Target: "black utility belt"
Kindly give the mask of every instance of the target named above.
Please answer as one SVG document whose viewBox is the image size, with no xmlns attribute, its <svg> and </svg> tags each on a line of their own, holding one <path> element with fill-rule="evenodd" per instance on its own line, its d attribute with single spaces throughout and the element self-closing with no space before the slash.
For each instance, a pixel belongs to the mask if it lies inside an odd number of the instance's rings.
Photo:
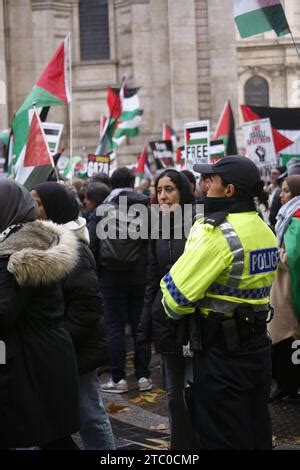
<svg viewBox="0 0 300 470">
<path fill-rule="evenodd" d="M 225 345 L 228 352 L 235 352 L 244 343 L 253 337 L 266 335 L 267 329 L 266 324 L 269 312 L 263 311 L 254 312 L 251 307 L 238 307 L 231 318 L 226 317 L 220 313 L 212 312 L 206 317 L 202 317 L 201 324 L 202 339 L 203 347 L 208 347 L 216 343 L 222 342 Z"/>
</svg>

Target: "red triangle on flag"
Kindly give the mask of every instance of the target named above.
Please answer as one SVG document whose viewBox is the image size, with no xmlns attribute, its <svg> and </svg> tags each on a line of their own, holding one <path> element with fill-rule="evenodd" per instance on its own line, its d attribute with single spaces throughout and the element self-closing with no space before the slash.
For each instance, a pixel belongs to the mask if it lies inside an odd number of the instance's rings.
<svg viewBox="0 0 300 470">
<path fill-rule="evenodd" d="M 32 118 L 29 134 L 27 142 L 25 155 L 24 160 L 24 167 L 33 167 L 49 165 L 52 163 L 51 160 L 49 148 L 45 138 L 44 134 L 39 117 L 35 111 Z"/>
<path fill-rule="evenodd" d="M 275 148 L 275 149 L 277 153 L 289 146 L 293 144 L 294 142 L 289 139 L 272 127 L 273 137 Z M 249 106 L 245 105 L 241 105 L 241 108 L 243 116 L 245 122 L 262 119 L 259 115 L 252 110 Z"/>
<path fill-rule="evenodd" d="M 115 92 L 111 87 L 108 87 L 107 92 L 107 104 L 109 109 L 110 117 L 110 118 L 117 119 L 121 116 L 122 111 L 122 107 L 120 95 L 116 93 Z"/>
<path fill-rule="evenodd" d="M 144 145 L 143 149 L 138 159 L 137 165 L 134 171 L 135 174 L 144 174 L 145 172 L 145 167 L 147 160 L 147 145 Z"/>
<path fill-rule="evenodd" d="M 68 65 L 69 59 L 69 37 L 68 35 L 61 45 L 56 51 L 54 55 L 36 83 L 36 85 L 46 90 L 65 103 L 69 103 L 71 101 L 71 97 L 69 89 Z"/>
</svg>

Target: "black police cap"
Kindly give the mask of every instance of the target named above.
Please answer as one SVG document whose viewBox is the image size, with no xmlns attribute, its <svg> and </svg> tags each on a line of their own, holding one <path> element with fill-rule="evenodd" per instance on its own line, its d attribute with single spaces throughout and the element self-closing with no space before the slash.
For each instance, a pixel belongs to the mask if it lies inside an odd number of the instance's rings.
<svg viewBox="0 0 300 470">
<path fill-rule="evenodd" d="M 194 171 L 204 174 L 215 174 L 221 176 L 227 183 L 235 185 L 238 188 L 248 193 L 251 193 L 253 189 L 261 180 L 259 170 L 252 160 L 244 156 L 239 156 L 236 155 L 224 157 L 214 164 L 197 164 L 193 166 Z"/>
</svg>

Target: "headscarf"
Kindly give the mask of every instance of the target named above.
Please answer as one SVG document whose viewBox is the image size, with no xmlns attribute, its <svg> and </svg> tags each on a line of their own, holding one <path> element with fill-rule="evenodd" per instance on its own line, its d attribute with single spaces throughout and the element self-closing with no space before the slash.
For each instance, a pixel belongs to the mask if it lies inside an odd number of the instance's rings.
<svg viewBox="0 0 300 470">
<path fill-rule="evenodd" d="M 275 227 L 276 234 L 280 247 L 283 240 L 284 234 L 294 214 L 300 207 L 300 175 L 295 175 L 284 178 L 290 190 L 292 198 L 285 204 L 281 207 L 277 215 L 276 219 L 277 221 Z"/>
<path fill-rule="evenodd" d="M 290 190 L 292 198 L 293 198 L 300 195 L 300 175 L 295 175 L 291 176 L 288 176 L 285 180 Z"/>
<path fill-rule="evenodd" d="M 49 219 L 58 224 L 64 224 L 78 218 L 79 212 L 79 207 L 75 197 L 67 188 L 60 184 L 55 182 L 45 182 L 37 185 L 33 188 L 38 194 L 44 207 L 48 219 Z"/>
<path fill-rule="evenodd" d="M 9 227 L 13 225 L 20 224 L 33 221 L 37 219 L 38 215 L 37 207 L 28 190 L 13 180 L 9 179 L 0 179 L 0 232 L 2 232 Z"/>
</svg>

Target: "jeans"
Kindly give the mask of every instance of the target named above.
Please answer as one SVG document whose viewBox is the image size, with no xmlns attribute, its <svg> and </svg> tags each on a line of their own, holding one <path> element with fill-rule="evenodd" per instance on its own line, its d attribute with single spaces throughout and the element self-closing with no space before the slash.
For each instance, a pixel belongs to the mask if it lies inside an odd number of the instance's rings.
<svg viewBox="0 0 300 470">
<path fill-rule="evenodd" d="M 104 307 L 104 314 L 107 331 L 109 358 L 110 367 L 113 381 L 118 382 L 122 379 L 126 378 L 125 368 L 126 364 L 126 342 L 125 331 L 126 323 L 130 323 L 134 347 L 134 361 L 135 375 L 137 380 L 142 377 L 149 378 L 149 365 L 151 358 L 151 349 L 136 343 L 137 330 L 143 306 L 145 286 L 142 284 L 135 285 L 103 286 L 102 291 Z"/>
<path fill-rule="evenodd" d="M 171 450 L 184 450 L 199 449 L 199 443 L 196 433 L 193 428 L 189 413 L 185 399 L 185 392 L 186 372 L 188 360 L 181 355 L 175 354 L 162 353 L 163 378 L 167 394 L 167 404 L 171 436 Z"/>
<path fill-rule="evenodd" d="M 110 422 L 105 409 L 100 393 L 98 391 L 99 382 L 96 370 L 79 377 L 79 400 L 80 422 L 80 434 L 85 450 L 115 450 L 115 443 Z"/>
</svg>

